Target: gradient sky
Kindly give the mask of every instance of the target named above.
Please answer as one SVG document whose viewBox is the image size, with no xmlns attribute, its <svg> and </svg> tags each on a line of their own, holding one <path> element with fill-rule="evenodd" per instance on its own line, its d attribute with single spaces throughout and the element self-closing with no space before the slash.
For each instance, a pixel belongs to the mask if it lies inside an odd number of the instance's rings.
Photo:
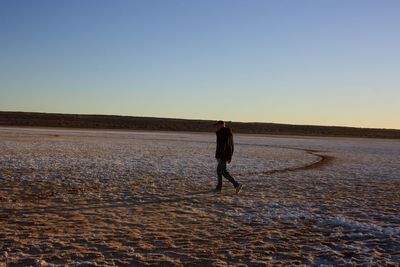
<svg viewBox="0 0 400 267">
<path fill-rule="evenodd" d="M 275 0 L 209 0 L 147 0 L 115 1 L 87 0 L 43 1 L 0 0 L 0 110 L 102 114 L 271 122 L 301 124 L 358 126 L 400 129 L 400 1 L 376 0 Z"/>
</svg>

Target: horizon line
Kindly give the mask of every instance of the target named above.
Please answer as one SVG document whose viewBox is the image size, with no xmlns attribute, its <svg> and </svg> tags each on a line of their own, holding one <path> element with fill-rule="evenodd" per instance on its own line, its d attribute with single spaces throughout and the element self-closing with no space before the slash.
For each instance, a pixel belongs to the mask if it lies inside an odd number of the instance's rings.
<svg viewBox="0 0 400 267">
<path fill-rule="evenodd" d="M 66 115 L 75 115 L 98 116 L 104 116 L 127 117 L 149 118 L 160 119 L 168 119 L 179 120 L 202 121 L 217 121 L 221 118 L 215 119 L 206 119 L 192 118 L 170 117 L 147 116 L 145 115 L 130 115 L 116 114 L 94 113 L 74 113 L 52 112 L 36 111 L 4 110 L 0 110 L 0 112 L 19 113 L 32 113 L 43 114 Z M 353 126 L 333 125 L 329 125 L 307 124 L 299 124 L 289 123 L 275 122 L 247 121 L 243 121 L 223 120 L 228 123 L 259 124 L 267 124 L 284 125 L 301 126 L 324 127 L 352 128 L 362 129 L 369 130 L 373 129 L 378 130 L 391 130 L 400 131 L 400 128 L 390 128 L 368 127 Z"/>
</svg>

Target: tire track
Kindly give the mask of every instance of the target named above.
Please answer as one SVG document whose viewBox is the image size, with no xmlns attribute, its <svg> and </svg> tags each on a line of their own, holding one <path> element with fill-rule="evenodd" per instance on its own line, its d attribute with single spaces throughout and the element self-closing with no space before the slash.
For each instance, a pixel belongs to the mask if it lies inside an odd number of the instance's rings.
<svg viewBox="0 0 400 267">
<path fill-rule="evenodd" d="M 60 207 L 63 212 L 67 212 L 97 209 L 104 209 L 124 207 L 131 207 L 129 208 L 139 207 L 143 205 L 151 205 L 165 203 L 173 203 L 185 201 L 191 201 L 196 198 L 213 193 L 209 190 L 205 190 L 207 191 L 195 192 L 179 196 L 175 195 L 152 196 L 150 199 L 145 198 L 143 199 L 132 199 L 128 202 L 119 200 L 110 200 L 93 204 L 95 203 L 87 203 L 73 208 L 66 204 L 59 203 L 59 206 L 50 205 L 46 207 L 42 207 L 35 211 L 31 211 L 24 209 L 20 209 L 16 210 L 12 209 L 0 209 L 1 212 L 12 212 L 22 214 L 35 214 L 39 211 L 45 213 L 55 213 L 60 212 Z M 317 160 L 298 166 L 294 166 L 281 169 L 276 169 L 254 172 L 250 172 L 235 174 L 235 176 L 239 177 L 257 175 L 271 175 L 277 173 L 293 172 L 298 171 L 314 169 L 331 164 L 335 157 L 319 154 L 326 151 L 322 151 L 292 147 L 273 145 L 247 144 L 239 144 L 236 145 L 260 146 L 265 147 L 271 147 L 294 150 L 301 151 L 309 155 L 316 156 Z M 64 190 L 69 193 L 75 193 L 70 190 Z M 8 174 L 10 174 L 11 170 L 7 170 Z M 22 174 L 17 172 L 14 174 Z"/>
<path fill-rule="evenodd" d="M 252 146 L 257 146 L 274 147 L 295 150 L 302 151 L 309 155 L 315 156 L 319 158 L 318 159 L 312 162 L 304 164 L 299 166 L 289 167 L 281 169 L 274 169 L 265 171 L 251 172 L 244 173 L 238 174 L 235 176 L 257 175 L 269 175 L 277 173 L 292 172 L 297 171 L 308 170 L 317 168 L 330 164 L 334 159 L 334 157 L 320 154 L 320 153 L 324 151 L 319 151 L 310 149 L 306 149 L 290 147 L 283 146 L 267 145 L 254 145 Z M 243 145 L 253 145 L 251 144 L 240 144 Z"/>
</svg>

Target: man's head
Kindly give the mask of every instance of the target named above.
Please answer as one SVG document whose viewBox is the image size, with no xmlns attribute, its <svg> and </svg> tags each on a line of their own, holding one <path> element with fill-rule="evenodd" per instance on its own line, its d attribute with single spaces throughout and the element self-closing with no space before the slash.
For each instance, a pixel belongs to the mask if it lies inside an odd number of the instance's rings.
<svg viewBox="0 0 400 267">
<path fill-rule="evenodd" d="M 216 128 L 218 130 L 226 126 L 225 122 L 221 120 L 220 120 L 215 123 L 214 124 L 214 125 Z"/>
</svg>

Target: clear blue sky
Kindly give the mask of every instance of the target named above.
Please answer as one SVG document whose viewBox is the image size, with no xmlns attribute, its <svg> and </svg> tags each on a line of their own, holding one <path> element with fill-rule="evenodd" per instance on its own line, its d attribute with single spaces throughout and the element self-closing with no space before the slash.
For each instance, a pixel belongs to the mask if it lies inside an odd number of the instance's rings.
<svg viewBox="0 0 400 267">
<path fill-rule="evenodd" d="M 0 0 L 0 110 L 127 115 L 270 122 L 301 124 L 334 125 L 389 128 L 400 128 L 400 1 L 394 0 L 324 0 L 258 0 L 167 0 L 115 1 L 87 0 L 43 1 Z"/>
</svg>

